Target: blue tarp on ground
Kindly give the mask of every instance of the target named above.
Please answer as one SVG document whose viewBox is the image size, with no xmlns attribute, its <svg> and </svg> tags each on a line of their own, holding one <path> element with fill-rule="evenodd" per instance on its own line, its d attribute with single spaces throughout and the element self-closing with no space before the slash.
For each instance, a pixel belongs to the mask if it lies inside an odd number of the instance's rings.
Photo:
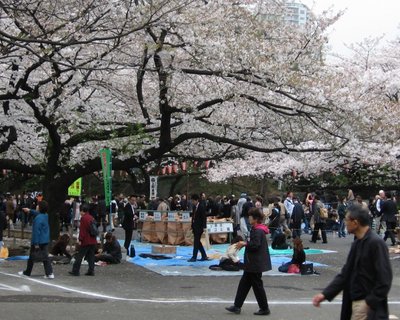
<svg viewBox="0 0 400 320">
<path fill-rule="evenodd" d="M 173 255 L 165 254 L 173 259 L 157 260 L 149 258 L 143 258 L 139 256 L 141 253 L 150 254 L 152 246 L 157 244 L 143 243 L 134 241 L 136 257 L 128 259 L 129 262 L 146 268 L 154 272 L 164 275 L 191 276 L 228 276 L 241 275 L 243 272 L 214 271 L 209 269 L 210 265 L 218 264 L 220 255 L 227 251 L 228 244 L 212 245 L 210 250 L 206 250 L 208 256 L 215 259 L 207 261 L 188 262 L 187 260 L 191 258 L 193 247 L 189 246 L 176 246 L 176 254 Z M 284 250 L 274 250 L 270 248 L 271 261 L 274 269 L 264 274 L 273 276 L 275 275 L 284 276 L 288 274 L 278 272 L 278 267 L 284 263 L 290 261 L 293 251 L 292 249 Z M 333 251 L 314 249 L 305 250 L 307 256 L 318 254 L 332 253 Z M 322 267 L 327 266 L 311 261 L 306 261 L 314 263 L 314 267 Z M 239 255 L 243 258 L 244 248 Z"/>
</svg>

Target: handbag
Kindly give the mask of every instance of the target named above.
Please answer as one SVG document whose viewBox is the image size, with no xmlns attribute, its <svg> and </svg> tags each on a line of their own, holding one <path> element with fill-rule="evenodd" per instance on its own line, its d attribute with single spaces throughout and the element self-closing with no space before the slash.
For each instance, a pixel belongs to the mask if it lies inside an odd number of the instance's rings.
<svg viewBox="0 0 400 320">
<path fill-rule="evenodd" d="M 34 248 L 36 249 L 32 249 L 30 253 L 30 257 L 33 261 L 34 262 L 42 262 L 46 260 L 48 256 L 47 252 L 46 251 L 39 248 Z"/>
<path fill-rule="evenodd" d="M 323 207 L 324 208 L 320 208 L 319 213 L 321 219 L 327 219 L 328 217 L 328 209 Z"/>
<path fill-rule="evenodd" d="M 89 232 L 90 236 L 95 237 L 97 237 L 99 235 L 97 223 L 94 219 L 90 221 L 89 228 Z"/>
<path fill-rule="evenodd" d="M 313 265 L 313 263 L 304 263 L 300 265 L 300 271 L 302 275 L 309 275 L 314 274 Z"/>
<path fill-rule="evenodd" d="M 298 265 L 296 264 L 290 264 L 288 268 L 287 273 L 292 273 L 296 274 L 300 273 L 300 269 Z"/>
</svg>

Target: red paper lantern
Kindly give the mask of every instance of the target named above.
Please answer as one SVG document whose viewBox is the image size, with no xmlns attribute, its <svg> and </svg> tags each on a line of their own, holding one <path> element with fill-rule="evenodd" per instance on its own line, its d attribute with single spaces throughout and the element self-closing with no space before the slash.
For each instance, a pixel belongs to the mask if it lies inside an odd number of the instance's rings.
<svg viewBox="0 0 400 320">
<path fill-rule="evenodd" d="M 181 167 L 183 171 L 186 171 L 187 167 L 187 165 L 186 161 L 185 161 L 181 163 Z"/>
<path fill-rule="evenodd" d="M 178 164 L 174 164 L 172 167 L 173 174 L 174 172 L 176 174 L 178 171 Z"/>
</svg>

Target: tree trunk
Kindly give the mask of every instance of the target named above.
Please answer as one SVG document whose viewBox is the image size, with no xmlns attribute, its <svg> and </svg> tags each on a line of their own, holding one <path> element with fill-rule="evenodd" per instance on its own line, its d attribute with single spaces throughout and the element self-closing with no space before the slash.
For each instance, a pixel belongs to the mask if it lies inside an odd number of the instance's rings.
<svg viewBox="0 0 400 320">
<path fill-rule="evenodd" d="M 70 184 L 69 179 L 65 177 L 61 177 L 58 179 L 54 179 L 52 174 L 51 177 L 47 175 L 44 182 L 43 189 L 43 193 L 44 199 L 49 203 L 49 209 L 48 213 L 49 217 L 50 233 L 50 240 L 57 240 L 59 236 L 60 229 L 59 216 L 59 211 L 66 198 L 68 192 L 68 188 Z"/>
</svg>

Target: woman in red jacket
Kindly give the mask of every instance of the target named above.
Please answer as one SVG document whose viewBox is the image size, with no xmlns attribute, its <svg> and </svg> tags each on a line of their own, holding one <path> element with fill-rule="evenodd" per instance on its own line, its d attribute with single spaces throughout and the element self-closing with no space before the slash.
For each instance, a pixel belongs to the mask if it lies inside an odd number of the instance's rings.
<svg viewBox="0 0 400 320">
<path fill-rule="evenodd" d="M 84 256 L 88 262 L 89 269 L 84 275 L 90 276 L 94 276 L 95 256 L 96 249 L 97 243 L 97 237 L 90 234 L 90 224 L 94 219 L 89 213 L 89 204 L 84 204 L 81 208 L 81 215 L 79 234 L 79 250 L 75 257 L 75 261 L 72 270 L 68 273 L 74 276 L 79 276 L 80 267 Z"/>
</svg>

